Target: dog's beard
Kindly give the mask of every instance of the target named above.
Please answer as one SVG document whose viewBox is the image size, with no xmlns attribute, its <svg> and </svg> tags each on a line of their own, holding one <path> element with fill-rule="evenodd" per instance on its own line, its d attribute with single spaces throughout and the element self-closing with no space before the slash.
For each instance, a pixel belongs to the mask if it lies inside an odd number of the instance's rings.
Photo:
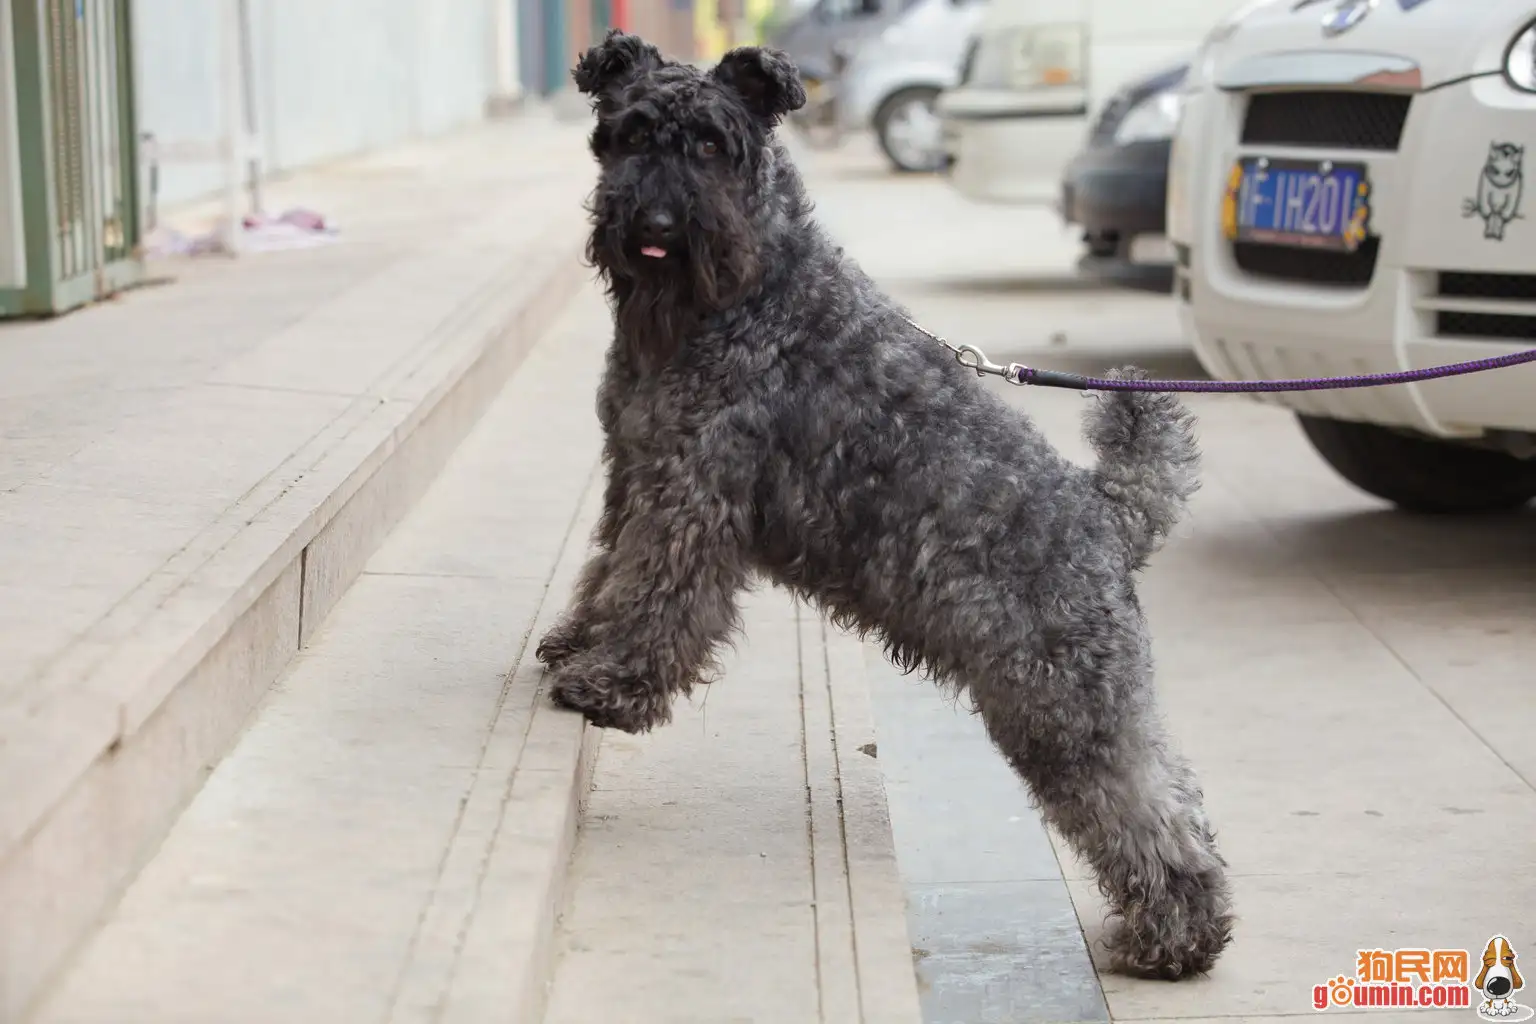
<svg viewBox="0 0 1536 1024">
<path fill-rule="evenodd" d="M 663 257 L 647 256 L 628 225 L 635 221 L 632 216 L 604 216 L 594 210 L 594 226 L 587 245 L 587 261 L 599 270 L 613 301 L 618 334 L 644 368 L 656 369 L 671 360 L 683 342 L 698 332 L 710 316 L 728 310 L 750 292 L 762 273 L 759 251 L 746 216 L 734 206 L 698 209 L 684 236 L 669 244 Z"/>
</svg>

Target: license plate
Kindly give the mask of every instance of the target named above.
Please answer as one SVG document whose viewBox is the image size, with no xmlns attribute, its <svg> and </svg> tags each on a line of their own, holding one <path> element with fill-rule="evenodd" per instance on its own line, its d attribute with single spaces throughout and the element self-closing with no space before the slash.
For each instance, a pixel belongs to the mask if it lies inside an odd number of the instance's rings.
<svg viewBox="0 0 1536 1024">
<path fill-rule="evenodd" d="M 1223 204 L 1223 227 L 1228 240 L 1282 246 L 1352 252 L 1366 239 L 1370 217 L 1370 185 L 1365 164 L 1247 157 L 1236 162 L 1230 172 Z"/>
</svg>

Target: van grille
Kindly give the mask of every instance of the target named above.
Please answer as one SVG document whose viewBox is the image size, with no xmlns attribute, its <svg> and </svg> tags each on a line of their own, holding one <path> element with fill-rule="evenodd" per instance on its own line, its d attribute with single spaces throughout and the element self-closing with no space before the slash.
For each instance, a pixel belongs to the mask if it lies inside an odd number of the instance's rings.
<svg viewBox="0 0 1536 1024">
<path fill-rule="evenodd" d="M 1525 341 L 1536 340 L 1536 317 L 1516 315 L 1444 311 L 1437 313 L 1436 336 L 1449 336 L 1520 340 Z"/>
<path fill-rule="evenodd" d="M 1497 311 L 1502 303 L 1536 303 L 1536 275 L 1471 272 L 1441 272 L 1438 276 L 1437 297 L 1465 300 L 1482 300 L 1487 309 L 1478 311 L 1440 309 L 1436 311 L 1436 336 L 1510 340 L 1524 342 L 1536 341 L 1536 316 Z"/>
<path fill-rule="evenodd" d="M 1393 152 L 1398 149 L 1411 102 L 1410 96 L 1400 94 L 1341 91 L 1301 91 L 1250 95 L 1240 139 L 1244 144 Z"/>
<path fill-rule="evenodd" d="M 1536 301 L 1536 275 L 1465 272 L 1440 272 L 1437 292 L 1440 296 L 1513 301 Z"/>
<path fill-rule="evenodd" d="M 1233 257 L 1238 267 L 1249 275 L 1281 281 L 1355 288 L 1366 288 L 1372 279 L 1378 256 L 1379 239 L 1367 238 L 1354 252 L 1345 253 L 1240 242 L 1233 244 Z"/>
</svg>

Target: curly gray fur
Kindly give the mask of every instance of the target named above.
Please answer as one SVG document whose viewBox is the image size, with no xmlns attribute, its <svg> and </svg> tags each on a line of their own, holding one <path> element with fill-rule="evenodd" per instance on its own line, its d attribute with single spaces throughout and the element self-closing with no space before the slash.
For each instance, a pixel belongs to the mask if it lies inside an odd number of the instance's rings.
<svg viewBox="0 0 1536 1024">
<path fill-rule="evenodd" d="M 1027 785 L 1048 819 L 1091 863 L 1118 922 L 1108 938 L 1114 967 L 1169 980 L 1208 970 L 1229 941 L 1232 920 L 1225 872 L 1192 770 L 1171 748 L 1155 708 L 1148 632 L 1133 578 L 1174 527 L 1198 481 L 1191 416 L 1170 396 L 1123 392 L 1100 396 L 1085 425 L 1099 461 L 1084 469 L 1060 456 L 1034 426 L 908 323 L 900 309 L 816 225 L 802 180 L 772 133 L 778 118 L 804 101 L 791 65 L 772 50 L 737 49 L 709 73 L 667 62 L 640 40 L 616 33 L 584 56 L 576 75 L 599 115 L 592 146 L 601 166 L 590 252 L 613 297 L 616 331 L 597 401 L 609 484 L 595 547 L 566 618 L 543 638 L 537 654 L 553 673 L 553 698 L 600 726 L 639 733 L 669 721 L 674 699 L 702 681 L 738 624 L 737 595 L 758 576 L 817 604 L 838 624 L 879 638 L 893 661 L 969 696 L 997 747 Z M 746 276 L 729 284 L 697 260 L 725 253 Z"/>
</svg>

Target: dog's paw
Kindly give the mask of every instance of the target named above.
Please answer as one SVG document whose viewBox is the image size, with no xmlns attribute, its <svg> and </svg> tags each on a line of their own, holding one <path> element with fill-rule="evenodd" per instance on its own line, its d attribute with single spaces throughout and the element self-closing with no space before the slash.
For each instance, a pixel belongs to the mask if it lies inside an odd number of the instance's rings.
<svg viewBox="0 0 1536 1024">
<path fill-rule="evenodd" d="M 1119 915 L 1110 925 L 1104 937 L 1111 971 L 1133 977 L 1156 980 L 1177 981 L 1209 973 L 1231 940 L 1233 918 L 1224 911 L 1210 913 L 1197 908 L 1195 913 L 1152 915 L 1140 909 Z"/>
<path fill-rule="evenodd" d="M 584 629 L 577 622 L 566 620 L 556 624 L 544 634 L 536 648 L 535 654 L 538 661 L 549 668 L 556 668 L 585 649 Z"/>
<path fill-rule="evenodd" d="M 659 684 L 635 674 L 624 672 L 617 665 L 585 662 L 569 663 L 557 671 L 551 694 L 554 704 L 580 713 L 594 726 L 634 734 L 643 733 L 668 722 L 671 717 L 671 695 Z"/>
</svg>

